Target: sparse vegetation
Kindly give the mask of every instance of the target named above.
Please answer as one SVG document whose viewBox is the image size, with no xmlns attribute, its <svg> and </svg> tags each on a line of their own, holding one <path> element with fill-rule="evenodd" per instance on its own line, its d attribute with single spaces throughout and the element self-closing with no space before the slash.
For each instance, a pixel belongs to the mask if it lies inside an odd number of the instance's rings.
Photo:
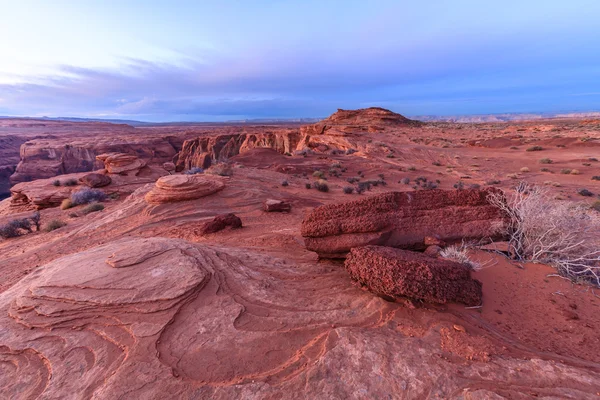
<svg viewBox="0 0 600 400">
<path fill-rule="evenodd" d="M 452 245 L 445 248 L 440 251 L 440 256 L 445 259 L 459 263 L 464 265 L 475 271 L 481 269 L 481 265 L 478 263 L 470 259 L 467 246 L 463 243 L 462 245 Z"/>
<path fill-rule="evenodd" d="M 289 186 L 289 182 L 287 180 L 283 180 L 281 183 L 281 186 L 285 187 Z"/>
<path fill-rule="evenodd" d="M 329 188 L 326 182 L 322 180 L 318 180 L 320 181 L 313 182 L 313 187 L 317 189 L 318 191 L 323 192 L 328 192 L 329 190 Z"/>
<path fill-rule="evenodd" d="M 575 169 L 574 169 L 569 173 L 572 175 L 579 175 L 581 174 L 579 170 Z"/>
<path fill-rule="evenodd" d="M 543 164 L 552 164 L 553 162 L 553 160 L 549 158 L 544 158 L 540 160 L 540 163 Z"/>
<path fill-rule="evenodd" d="M 92 203 L 88 205 L 81 210 L 82 214 L 86 215 L 91 213 L 104 210 L 104 205 L 100 203 Z"/>
<path fill-rule="evenodd" d="M 76 186 L 78 183 L 76 179 L 70 178 L 63 182 L 63 185 L 66 186 Z"/>
<path fill-rule="evenodd" d="M 60 180 L 55 180 L 52 182 L 53 186 L 57 187 L 61 186 L 61 184 Z"/>
<path fill-rule="evenodd" d="M 325 179 L 325 174 L 324 172 L 320 170 L 317 170 L 313 172 L 312 176 L 316 178 L 323 179 Z"/>
<path fill-rule="evenodd" d="M 520 172 L 525 173 L 530 172 L 530 169 L 527 167 L 522 167 L 520 170 Z"/>
<path fill-rule="evenodd" d="M 511 174 L 507 174 L 506 176 L 511 179 L 517 179 L 519 178 L 518 174 L 514 173 L 509 173 Z"/>
<path fill-rule="evenodd" d="M 354 191 L 354 187 L 350 186 L 346 186 L 343 188 L 343 192 L 346 194 L 352 194 Z"/>
<path fill-rule="evenodd" d="M 73 193 L 72 193 L 70 198 L 71 206 L 73 206 L 95 202 L 100 202 L 106 200 L 106 194 L 102 190 L 89 188 L 85 188 Z M 62 208 L 62 203 L 61 206 L 62 210 L 67 208 Z"/>
<path fill-rule="evenodd" d="M 50 232 L 60 228 L 66 226 L 66 223 L 60 220 L 55 219 L 50 221 L 46 224 L 46 225 L 44 229 L 45 232 Z"/>
<path fill-rule="evenodd" d="M 501 181 L 496 179 L 490 179 L 492 180 L 487 180 L 486 183 L 488 185 L 496 185 L 501 183 Z"/>
<path fill-rule="evenodd" d="M 543 149 L 543 147 L 541 146 L 533 146 L 528 148 L 525 150 L 529 152 L 536 151 L 542 151 Z"/>
<path fill-rule="evenodd" d="M 194 167 L 184 172 L 184 174 L 189 175 L 201 174 L 204 173 L 204 169 L 199 167 Z"/>
<path fill-rule="evenodd" d="M 60 207 L 62 211 L 73 207 L 74 205 L 70 199 L 64 199 L 61 203 Z"/>
<path fill-rule="evenodd" d="M 546 263 L 555 267 L 560 274 L 575 281 L 587 281 L 600 287 L 600 248 L 598 241 L 600 229 L 600 220 L 591 217 L 584 208 L 566 203 L 555 203 L 544 188 L 521 183 L 521 190 L 516 190 L 510 197 L 500 193 L 491 193 L 489 197 L 490 201 L 505 212 L 508 218 L 508 224 L 504 233 L 508 235 L 510 256 L 516 260 Z"/>
<path fill-rule="evenodd" d="M 403 177 L 400 181 L 400 183 L 407 185 L 410 183 L 410 178 L 406 177 L 404 179 Z"/>
<path fill-rule="evenodd" d="M 551 172 L 550 169 L 544 167 L 543 169 L 542 167 L 540 171 L 543 172 Z"/>
<path fill-rule="evenodd" d="M 561 174 L 571 174 L 572 170 L 567 168 L 561 170 Z"/>
<path fill-rule="evenodd" d="M 600 181 L 600 176 L 592 176 L 591 179 L 592 180 Z"/>
<path fill-rule="evenodd" d="M 582 196 L 589 197 L 593 196 L 593 193 L 587 189 L 583 188 L 577 190 L 577 193 Z"/>
<path fill-rule="evenodd" d="M 312 187 L 311 183 L 306 183 L 305 186 L 306 189 L 311 189 Z"/>
</svg>

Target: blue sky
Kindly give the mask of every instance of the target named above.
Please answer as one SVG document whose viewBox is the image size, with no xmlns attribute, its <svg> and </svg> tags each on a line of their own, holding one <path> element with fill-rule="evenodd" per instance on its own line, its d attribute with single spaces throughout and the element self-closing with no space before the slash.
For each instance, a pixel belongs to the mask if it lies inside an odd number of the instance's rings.
<svg viewBox="0 0 600 400">
<path fill-rule="evenodd" d="M 324 117 L 339 108 L 382 106 L 407 115 L 443 115 L 518 112 L 600 111 L 600 0 L 525 0 L 487 1 L 475 0 L 367 1 L 259 0 L 250 1 L 126 0 L 80 1 L 0 0 L 0 115 L 104 117 L 159 121 L 224 120 L 244 118 Z"/>
</svg>

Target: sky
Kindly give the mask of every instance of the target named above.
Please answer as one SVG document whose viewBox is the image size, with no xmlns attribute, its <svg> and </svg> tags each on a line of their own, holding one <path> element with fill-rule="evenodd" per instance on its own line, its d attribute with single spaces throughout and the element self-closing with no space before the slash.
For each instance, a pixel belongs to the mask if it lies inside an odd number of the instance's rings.
<svg viewBox="0 0 600 400">
<path fill-rule="evenodd" d="M 521 112 L 600 111 L 600 0 L 423 0 L 417 1 L 383 0 L 356 1 L 310 0 L 213 0 L 77 0 L 0 0 L 0 115 L 134 119 L 144 121 L 216 121 L 259 118 L 300 118 L 328 116 L 338 108 L 348 109 L 379 106 L 407 115 L 455 115 Z"/>
</svg>

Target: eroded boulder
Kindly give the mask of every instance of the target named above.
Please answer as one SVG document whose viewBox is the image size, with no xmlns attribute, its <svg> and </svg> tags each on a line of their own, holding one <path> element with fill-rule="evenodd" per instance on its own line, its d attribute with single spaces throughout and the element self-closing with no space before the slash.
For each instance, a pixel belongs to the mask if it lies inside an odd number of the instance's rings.
<svg viewBox="0 0 600 400">
<path fill-rule="evenodd" d="M 237 229 L 242 227 L 242 223 L 241 219 L 232 213 L 225 214 L 216 216 L 213 220 L 206 223 L 201 230 L 201 234 L 208 234 L 215 233 L 229 227 L 233 229 Z"/>
<path fill-rule="evenodd" d="M 371 291 L 382 296 L 395 298 L 402 296 L 433 303 L 460 302 L 472 307 L 481 304 L 482 294 L 482 286 L 480 282 L 471 278 L 469 268 L 462 264 L 447 260 L 434 258 L 421 253 L 381 246 L 365 246 L 352 249 L 344 264 L 353 279 L 365 286 Z"/>
<path fill-rule="evenodd" d="M 210 195 L 223 189 L 226 186 L 222 179 L 217 177 L 204 175 L 168 175 L 158 179 L 153 189 L 145 195 L 145 199 L 150 204 L 159 204 L 183 201 L 196 199 Z"/>
<path fill-rule="evenodd" d="M 505 223 L 505 217 L 500 210 L 488 202 L 488 195 L 496 189 L 470 189 L 466 190 L 437 190 L 406 192 L 389 192 L 350 202 L 326 205 L 315 208 L 303 221 L 301 230 L 307 249 L 318 253 L 320 257 L 331 258 L 344 258 L 351 248 L 367 245 L 379 245 L 417 250 L 424 250 L 430 242 L 431 238 L 448 243 L 458 242 L 464 239 L 499 238 L 501 229 Z"/>
</svg>

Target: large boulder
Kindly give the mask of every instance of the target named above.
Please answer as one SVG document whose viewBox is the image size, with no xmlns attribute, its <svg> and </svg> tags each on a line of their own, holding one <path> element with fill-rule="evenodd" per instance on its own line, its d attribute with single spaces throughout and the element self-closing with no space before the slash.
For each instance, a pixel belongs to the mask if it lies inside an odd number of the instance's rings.
<svg viewBox="0 0 600 400">
<path fill-rule="evenodd" d="M 222 178 L 212 176 L 200 175 L 167 175 L 158 179 L 153 189 L 145 195 L 145 200 L 150 204 L 159 204 L 183 201 L 192 200 L 207 196 L 222 190 L 226 186 Z"/>
<path fill-rule="evenodd" d="M 434 258 L 421 253 L 381 246 L 366 246 L 352 249 L 344 264 L 353 279 L 365 286 L 371 291 L 383 296 L 394 298 L 402 296 L 433 303 L 459 302 L 471 306 L 481 305 L 482 295 L 482 286 L 480 282 L 471 278 L 469 268 L 462 264 L 447 260 Z"/>
<path fill-rule="evenodd" d="M 501 229 L 505 223 L 505 218 L 502 212 L 488 201 L 488 194 L 497 189 L 438 190 L 407 192 L 389 192 L 354 201 L 317 207 L 303 221 L 301 230 L 307 249 L 317 252 L 323 258 L 344 258 L 351 248 L 366 245 L 381 245 L 408 249 L 423 250 L 427 247 L 425 237 L 434 237 L 447 243 L 459 242 L 464 239 L 498 238 Z"/>
</svg>

